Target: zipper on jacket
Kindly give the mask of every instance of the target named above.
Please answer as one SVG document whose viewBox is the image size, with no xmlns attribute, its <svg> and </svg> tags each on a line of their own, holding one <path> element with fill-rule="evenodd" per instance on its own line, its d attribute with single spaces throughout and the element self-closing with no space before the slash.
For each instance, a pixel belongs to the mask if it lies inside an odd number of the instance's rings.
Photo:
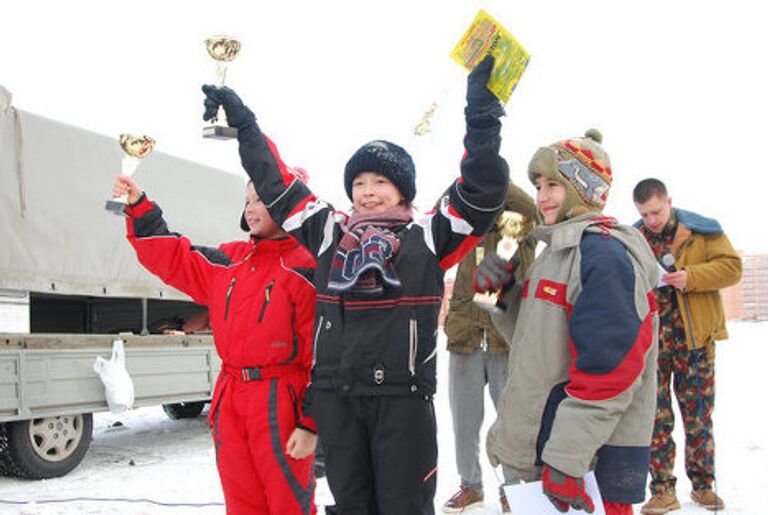
<svg viewBox="0 0 768 515">
<path fill-rule="evenodd" d="M 275 280 L 269 283 L 265 289 L 265 300 L 262 306 L 257 323 L 261 323 L 266 310 L 270 301 L 271 290 L 273 287 Z"/>
<path fill-rule="evenodd" d="M 233 277 L 230 282 L 226 295 L 226 303 L 225 308 L 224 319 L 226 322 L 228 315 L 230 304 L 231 297 L 235 284 L 237 278 Z"/>
<path fill-rule="evenodd" d="M 324 319 L 324 316 L 321 315 L 318 321 L 318 324 L 315 333 L 312 352 L 313 358 L 313 367 L 317 360 L 317 349 L 320 331 L 321 331 Z"/>
<path fill-rule="evenodd" d="M 408 367 L 411 376 L 414 376 L 416 372 L 416 358 L 418 350 L 418 321 L 412 318 L 409 322 L 409 362 Z"/>
</svg>

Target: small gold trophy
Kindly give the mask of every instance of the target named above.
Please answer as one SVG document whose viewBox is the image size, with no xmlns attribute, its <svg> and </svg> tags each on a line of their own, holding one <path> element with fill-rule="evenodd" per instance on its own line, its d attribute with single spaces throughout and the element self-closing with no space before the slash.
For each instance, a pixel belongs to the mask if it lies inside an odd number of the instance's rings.
<svg viewBox="0 0 768 515">
<path fill-rule="evenodd" d="M 204 41 L 208 53 L 216 62 L 219 80 L 218 84 L 220 88 L 225 85 L 228 63 L 235 59 L 241 49 L 241 45 L 240 41 L 233 37 L 225 36 L 212 36 Z M 212 119 L 213 125 L 207 126 L 203 128 L 203 137 L 217 139 L 233 139 L 237 137 L 237 128 L 227 126 L 224 122 L 226 116 L 220 106 L 217 116 Z"/>
<path fill-rule="evenodd" d="M 431 131 L 431 125 L 430 127 L 431 119 L 437 110 L 438 106 L 437 102 L 432 102 L 428 109 L 427 109 L 414 129 L 414 134 L 418 136 L 422 136 L 426 134 Z"/>
<path fill-rule="evenodd" d="M 501 258 L 508 261 L 512 259 L 519 245 L 519 243 L 525 234 L 525 220 L 523 216 L 518 213 L 510 211 L 504 211 L 499 218 L 497 225 L 501 238 L 497 245 L 496 252 Z M 506 306 L 500 299 L 504 291 L 489 291 L 485 293 L 476 293 L 473 298 L 474 303 L 479 307 L 485 310 L 495 313 L 501 313 L 506 310 Z M 483 258 L 478 251 L 478 264 Z"/>
<path fill-rule="evenodd" d="M 148 155 L 154 150 L 155 144 L 155 140 L 148 136 L 140 136 L 128 134 L 121 134 L 119 138 L 119 142 L 122 149 L 125 154 L 122 160 L 121 168 L 121 172 L 123 176 L 131 177 L 141 163 L 140 160 Z M 124 209 L 127 204 L 127 195 L 123 195 L 106 201 L 105 209 L 118 215 L 124 214 Z"/>
</svg>

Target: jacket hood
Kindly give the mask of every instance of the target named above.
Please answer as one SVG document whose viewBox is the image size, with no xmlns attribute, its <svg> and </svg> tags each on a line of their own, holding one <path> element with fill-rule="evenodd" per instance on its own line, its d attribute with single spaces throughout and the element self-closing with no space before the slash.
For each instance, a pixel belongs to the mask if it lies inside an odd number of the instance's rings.
<svg viewBox="0 0 768 515">
<path fill-rule="evenodd" d="M 676 208 L 672 208 L 678 221 L 694 232 L 702 234 L 723 234 L 723 230 L 719 222 L 712 218 L 705 217 L 696 213 L 682 209 Z M 643 223 L 642 218 L 634 223 L 634 227 L 638 228 L 642 227 Z"/>
</svg>

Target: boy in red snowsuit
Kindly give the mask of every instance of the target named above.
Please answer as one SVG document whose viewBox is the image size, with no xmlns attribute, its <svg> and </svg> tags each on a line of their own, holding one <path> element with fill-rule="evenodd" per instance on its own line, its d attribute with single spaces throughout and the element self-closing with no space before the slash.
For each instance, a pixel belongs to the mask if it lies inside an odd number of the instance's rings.
<svg viewBox="0 0 768 515">
<path fill-rule="evenodd" d="M 113 189 L 116 195 L 128 194 L 127 238 L 133 246 L 142 265 L 170 285 L 186 293 L 197 303 L 208 306 L 217 351 L 222 360 L 222 369 L 212 398 L 209 419 L 212 429 L 219 473 L 229 514 L 315 514 L 314 498 L 313 453 L 316 440 L 314 421 L 302 415 L 301 404 L 308 383 L 312 360 L 311 332 L 314 315 L 315 290 L 311 283 L 315 260 L 273 222 L 250 182 L 247 188 L 246 204 L 240 226 L 251 234 L 250 240 L 227 243 L 216 249 L 193 246 L 187 238 L 169 231 L 157 204 L 151 202 L 132 179 L 120 175 Z"/>
</svg>

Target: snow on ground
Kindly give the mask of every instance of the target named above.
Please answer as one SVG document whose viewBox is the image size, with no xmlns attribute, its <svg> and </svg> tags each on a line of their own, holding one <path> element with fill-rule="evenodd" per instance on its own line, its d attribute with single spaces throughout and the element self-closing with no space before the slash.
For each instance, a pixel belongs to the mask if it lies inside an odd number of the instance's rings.
<svg viewBox="0 0 768 515">
<path fill-rule="evenodd" d="M 169 420 L 160 407 L 138 409 L 119 416 L 104 413 L 95 415 L 94 437 L 89 451 L 81 465 L 65 477 L 40 481 L 30 481 L 0 476 L 0 513 L 31 515 L 86 514 L 172 514 L 211 515 L 224 513 L 223 500 L 215 468 L 213 450 L 204 416 L 191 420 Z M 764 495 L 768 493 L 768 477 L 765 466 L 768 461 L 768 415 L 762 405 L 760 377 L 765 374 L 768 361 L 768 323 L 740 323 L 729 324 L 731 339 L 719 344 L 717 359 L 717 395 L 715 417 L 715 430 L 717 446 L 717 491 L 726 500 L 725 514 L 766 514 Z M 444 350 L 440 355 L 439 389 L 436 402 L 439 424 L 439 468 L 436 511 L 455 490 L 459 482 L 454 463 L 453 435 L 447 397 L 447 356 Z M 500 514 L 496 492 L 498 481 L 483 455 L 486 507 L 464 512 L 469 515 Z M 683 507 L 677 514 L 709 513 L 693 505 L 689 498 L 690 487 L 682 467 L 682 456 L 677 456 L 678 494 Z M 318 482 L 316 498 L 318 505 L 333 502 L 324 479 Z M 493 408 L 488 400 L 486 427 L 491 423 Z M 679 426 L 676 430 L 676 442 L 681 450 L 682 434 Z"/>
</svg>

